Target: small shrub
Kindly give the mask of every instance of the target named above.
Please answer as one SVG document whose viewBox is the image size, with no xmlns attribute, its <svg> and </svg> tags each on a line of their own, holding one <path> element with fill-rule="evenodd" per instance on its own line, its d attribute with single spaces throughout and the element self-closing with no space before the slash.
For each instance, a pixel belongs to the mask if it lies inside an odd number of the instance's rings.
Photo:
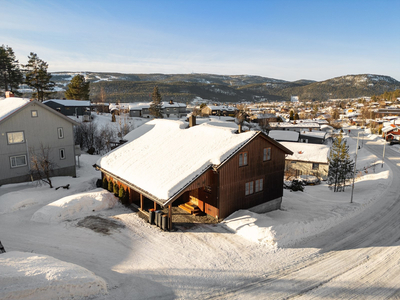
<svg viewBox="0 0 400 300">
<path fill-rule="evenodd" d="M 119 189 L 119 191 L 118 195 L 120 200 L 122 201 L 125 193 L 125 191 L 122 185 L 121 185 Z"/>
<path fill-rule="evenodd" d="M 111 179 L 108 183 L 108 190 L 109 192 L 113 192 L 113 182 Z"/>
<path fill-rule="evenodd" d="M 102 185 L 103 189 L 108 189 L 108 184 L 109 184 L 107 179 L 105 176 L 103 179 Z"/>
<path fill-rule="evenodd" d="M 118 197 L 119 193 L 119 187 L 117 183 L 114 183 L 113 190 L 114 195 Z"/>
</svg>

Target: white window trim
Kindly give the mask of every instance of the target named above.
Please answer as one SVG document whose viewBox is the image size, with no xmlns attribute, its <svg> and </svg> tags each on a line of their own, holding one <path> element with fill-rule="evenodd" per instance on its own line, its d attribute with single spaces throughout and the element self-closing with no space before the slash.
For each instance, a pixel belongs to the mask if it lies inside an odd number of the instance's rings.
<svg viewBox="0 0 400 300">
<path fill-rule="evenodd" d="M 10 164 L 11 168 L 16 168 L 20 167 L 27 166 L 27 157 L 24 153 L 24 155 L 20 155 L 10 156 Z M 25 160 L 25 164 L 17 165 L 13 165 L 13 159 L 15 159 L 19 157 L 24 157 Z M 16 160 L 15 161 L 16 163 Z"/>
<path fill-rule="evenodd" d="M 31 117 L 33 118 L 37 118 L 38 116 L 38 111 L 36 110 L 31 110 Z M 34 115 L 35 112 L 36 115 Z"/>
<path fill-rule="evenodd" d="M 64 138 L 64 134 L 63 127 L 58 127 L 57 130 L 57 134 L 59 139 L 63 139 Z"/>
<path fill-rule="evenodd" d="M 25 136 L 24 131 L 16 131 L 12 132 L 7 132 L 7 143 L 8 145 L 21 144 L 25 143 Z M 10 142 L 9 138 L 9 134 L 13 134 L 16 133 L 22 133 L 23 139 L 23 141 L 21 142 Z"/>
</svg>

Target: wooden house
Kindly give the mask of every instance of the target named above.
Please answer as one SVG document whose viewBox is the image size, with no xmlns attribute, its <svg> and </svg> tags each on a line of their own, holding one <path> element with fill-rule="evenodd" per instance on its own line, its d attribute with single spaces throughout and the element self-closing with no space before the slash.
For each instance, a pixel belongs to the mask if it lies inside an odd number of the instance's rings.
<svg viewBox="0 0 400 300">
<path fill-rule="evenodd" d="M 140 207 L 141 211 L 157 207 L 168 208 L 170 223 L 172 215 L 172 207 L 183 203 L 190 202 L 203 212 L 219 220 L 228 216 L 236 210 L 249 208 L 266 202 L 270 203 L 269 210 L 279 209 L 282 199 L 285 156 L 293 152 L 259 131 L 251 131 L 240 133 L 229 124 L 227 128 L 211 122 L 189 127 L 186 122 L 155 119 L 134 130 L 126 137 L 129 142 L 100 158 L 95 167 L 102 172 L 102 177 L 121 185 L 129 191 L 129 199 Z"/>
</svg>

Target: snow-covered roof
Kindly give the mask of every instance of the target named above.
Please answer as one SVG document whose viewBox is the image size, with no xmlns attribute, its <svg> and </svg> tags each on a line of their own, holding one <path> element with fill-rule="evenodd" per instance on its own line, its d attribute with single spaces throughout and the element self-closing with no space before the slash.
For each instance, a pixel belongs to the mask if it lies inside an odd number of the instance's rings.
<svg viewBox="0 0 400 300">
<path fill-rule="evenodd" d="M 303 136 L 307 136 L 312 137 L 319 138 L 323 139 L 327 137 L 327 132 L 323 131 L 310 131 L 306 130 L 308 131 L 302 131 L 299 133 Z"/>
<path fill-rule="evenodd" d="M 82 100 L 73 100 L 55 99 L 51 99 L 49 100 L 43 101 L 44 105 L 45 104 L 49 102 L 54 102 L 61 105 L 66 106 L 82 106 L 86 107 L 90 106 L 90 101 Z"/>
<path fill-rule="evenodd" d="M 167 101 L 163 101 L 162 103 L 162 107 L 164 108 L 173 107 L 185 107 L 188 106 L 184 103 L 175 102 L 171 103 Z"/>
<path fill-rule="evenodd" d="M 30 102 L 30 99 L 25 98 L 11 97 L 10 98 L 6 98 L 2 100 L 0 100 L 0 121 L 4 119 L 24 106 Z"/>
<path fill-rule="evenodd" d="M 208 107 L 212 110 L 220 110 L 233 111 L 237 110 L 236 107 L 228 106 L 223 106 L 225 105 L 220 106 L 216 106 L 208 105 Z"/>
<path fill-rule="evenodd" d="M 285 158 L 288 160 L 292 160 L 309 162 L 322 163 L 328 163 L 328 158 L 330 147 L 326 145 L 318 144 L 303 143 L 287 142 L 281 142 L 282 145 L 292 151 L 294 155 L 289 155 Z"/>
<path fill-rule="evenodd" d="M 393 130 L 398 129 L 398 127 L 396 125 L 392 124 L 390 124 L 390 125 L 383 128 L 382 127 L 382 132 L 386 133 Z"/>
<path fill-rule="evenodd" d="M 295 142 L 299 140 L 299 135 L 300 133 L 296 131 L 277 130 L 270 130 L 268 136 L 278 141 L 288 141 Z"/>
<path fill-rule="evenodd" d="M 319 128 L 320 125 L 316 122 L 298 123 L 295 124 L 287 122 L 270 122 L 270 126 L 272 127 L 279 128 L 279 127 L 286 128 L 292 127 L 293 128 L 304 128 L 302 127 L 311 128 Z"/>
<path fill-rule="evenodd" d="M 142 110 L 144 108 L 149 108 L 150 106 L 150 102 L 144 102 L 146 103 L 141 102 L 137 102 L 135 103 L 129 103 L 129 110 Z"/>
<path fill-rule="evenodd" d="M 164 204 L 182 190 L 190 183 L 212 166 L 218 166 L 231 155 L 260 132 L 252 131 L 236 134 L 236 129 L 224 127 L 206 123 L 188 128 L 186 122 L 160 119 L 154 119 L 132 131 L 127 137 L 131 141 L 107 154 L 97 161 L 97 165 L 106 171 L 127 181 L 154 197 L 159 203 Z"/>
</svg>

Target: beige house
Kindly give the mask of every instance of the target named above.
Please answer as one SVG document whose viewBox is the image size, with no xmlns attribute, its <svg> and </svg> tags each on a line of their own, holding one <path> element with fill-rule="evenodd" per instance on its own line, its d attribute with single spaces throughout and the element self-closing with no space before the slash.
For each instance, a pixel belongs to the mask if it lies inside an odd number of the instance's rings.
<svg viewBox="0 0 400 300">
<path fill-rule="evenodd" d="M 15 97 L 4 98 L 0 100 L 0 185 L 28 181 L 31 179 L 31 164 L 30 153 L 38 153 L 42 146 L 50 148 L 49 156 L 50 161 L 54 163 L 54 169 L 53 176 L 76 176 L 75 161 L 75 149 L 73 131 L 73 126 L 80 124 L 61 114 L 49 107 L 35 100 L 24 99 Z"/>
<path fill-rule="evenodd" d="M 326 145 L 320 144 L 303 143 L 291 142 L 281 142 L 282 145 L 293 152 L 293 154 L 286 157 L 285 164 L 285 176 L 292 176 L 309 175 L 313 175 L 323 180 L 327 179 L 329 168 L 329 164 L 328 159 L 330 147 Z"/>
</svg>

